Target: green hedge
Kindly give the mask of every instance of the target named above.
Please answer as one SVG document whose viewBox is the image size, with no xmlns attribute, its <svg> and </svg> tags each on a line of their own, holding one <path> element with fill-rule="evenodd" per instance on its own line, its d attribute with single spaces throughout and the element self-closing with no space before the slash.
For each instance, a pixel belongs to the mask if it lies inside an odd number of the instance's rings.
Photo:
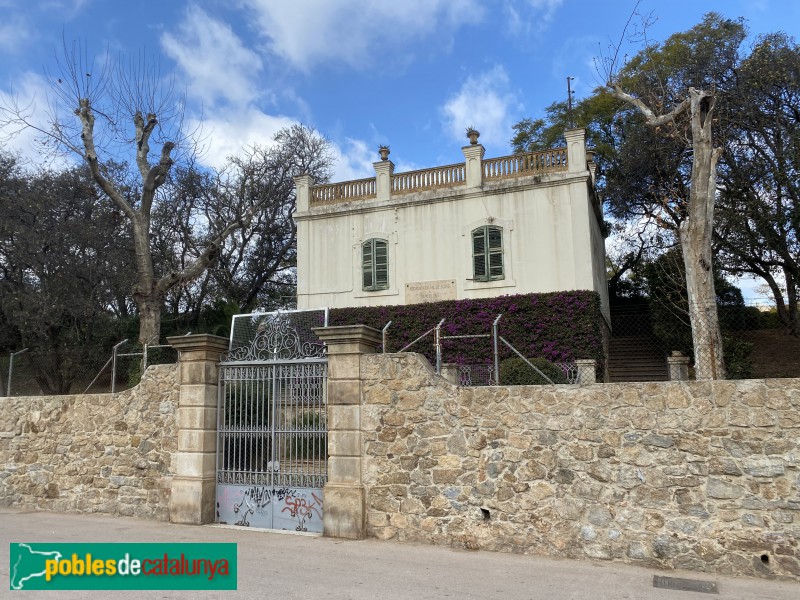
<svg viewBox="0 0 800 600">
<path fill-rule="evenodd" d="M 442 335 L 490 334 L 493 321 L 499 314 L 503 315 L 499 325 L 500 334 L 528 358 L 540 357 L 552 362 L 570 362 L 577 359 L 592 358 L 603 362 L 600 301 L 598 294 L 590 291 L 570 291 L 542 294 L 509 295 L 486 299 L 470 299 L 399 306 L 357 307 L 330 310 L 329 321 L 330 326 L 363 324 L 381 330 L 388 321 L 392 321 L 388 334 L 387 352 L 397 351 L 445 318 Z M 492 362 L 492 343 L 490 337 L 465 340 L 443 340 L 443 362 L 461 364 L 487 364 Z M 409 349 L 423 354 L 433 363 L 435 359 L 432 333 Z M 500 348 L 501 359 L 513 358 L 515 354 L 501 343 Z"/>
<path fill-rule="evenodd" d="M 562 369 L 543 358 L 534 358 L 529 362 L 541 372 L 538 372 L 520 358 L 509 358 L 500 363 L 500 385 L 530 385 L 559 384 L 568 383 Z M 543 373 L 549 380 L 545 379 L 542 375 Z"/>
</svg>

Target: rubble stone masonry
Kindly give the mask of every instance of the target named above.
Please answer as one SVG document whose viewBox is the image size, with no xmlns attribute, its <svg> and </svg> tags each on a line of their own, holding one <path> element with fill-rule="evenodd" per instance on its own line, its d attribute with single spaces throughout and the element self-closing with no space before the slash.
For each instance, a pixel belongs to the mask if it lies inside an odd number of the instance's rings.
<svg viewBox="0 0 800 600">
<path fill-rule="evenodd" d="M 0 398 L 0 505 L 27 508 L 77 512 L 95 512 L 167 520 L 171 481 L 174 471 L 172 464 L 177 447 L 175 417 L 179 388 L 176 365 L 150 366 L 139 385 L 130 390 L 114 394 Z"/>
<path fill-rule="evenodd" d="M 434 374 L 425 359 L 415 354 L 363 355 L 361 421 L 364 442 L 363 480 L 367 496 L 367 534 L 378 538 L 419 541 L 465 548 L 620 561 L 650 566 L 731 574 L 800 579 L 800 379 L 730 381 L 459 388 Z"/>
</svg>

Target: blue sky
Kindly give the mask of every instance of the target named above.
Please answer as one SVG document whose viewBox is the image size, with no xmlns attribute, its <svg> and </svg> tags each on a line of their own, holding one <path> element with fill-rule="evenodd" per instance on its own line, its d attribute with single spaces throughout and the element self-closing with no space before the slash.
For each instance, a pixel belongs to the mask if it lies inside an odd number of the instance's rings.
<svg viewBox="0 0 800 600">
<path fill-rule="evenodd" d="M 63 38 L 85 42 L 91 53 L 118 56 L 144 52 L 158 57 L 162 73 L 173 73 L 186 92 L 189 123 L 202 119 L 207 151 L 201 160 L 212 166 L 249 143 L 266 142 L 278 128 L 298 121 L 317 128 L 336 145 L 336 180 L 370 176 L 380 143 L 389 143 L 398 172 L 460 161 L 466 126 L 478 127 L 489 157 L 508 154 L 513 123 L 526 116 L 540 116 L 547 105 L 566 96 L 566 75 L 573 76 L 577 97 L 586 96 L 600 81 L 592 61 L 618 39 L 635 2 L 600 0 L 261 0 L 132 1 L 90 0 L 0 1 L 0 95 L 11 95 L 43 112 L 49 87 L 44 72 L 53 73 Z M 752 35 L 783 29 L 795 37 L 800 31 L 800 2 L 793 0 L 674 0 L 668 3 L 643 0 L 639 10 L 658 18 L 647 35 L 659 40 L 697 24 L 707 10 L 746 19 Z M 20 135 L 8 145 L 30 155 L 30 135 Z"/>
</svg>

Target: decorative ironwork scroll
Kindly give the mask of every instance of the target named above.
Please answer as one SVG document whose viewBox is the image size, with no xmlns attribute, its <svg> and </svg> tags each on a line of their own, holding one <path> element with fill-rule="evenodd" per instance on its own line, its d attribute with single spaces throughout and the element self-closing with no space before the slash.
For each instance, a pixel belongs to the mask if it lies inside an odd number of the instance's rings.
<svg viewBox="0 0 800 600">
<path fill-rule="evenodd" d="M 255 335 L 249 345 L 233 349 L 225 355 L 224 362 L 286 360 L 317 358 L 324 358 L 326 353 L 326 346 L 321 342 L 310 341 L 316 338 L 311 331 L 301 333 L 293 324 L 287 313 L 276 313 L 266 316 L 259 324 Z"/>
</svg>

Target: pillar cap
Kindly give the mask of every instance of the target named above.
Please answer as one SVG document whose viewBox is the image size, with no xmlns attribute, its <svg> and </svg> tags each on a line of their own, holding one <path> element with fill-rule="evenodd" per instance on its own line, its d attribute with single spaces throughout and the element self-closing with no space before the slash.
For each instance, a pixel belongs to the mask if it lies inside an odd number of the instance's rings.
<svg viewBox="0 0 800 600">
<path fill-rule="evenodd" d="M 205 333 L 199 334 L 167 337 L 167 342 L 173 347 L 180 351 L 212 350 L 222 352 L 227 351 L 229 346 L 229 342 L 228 338 Z"/>
<path fill-rule="evenodd" d="M 314 182 L 313 177 L 308 173 L 304 173 L 299 175 L 293 176 L 293 180 L 296 184 L 302 182 L 307 182 L 311 186 Z"/>
<path fill-rule="evenodd" d="M 667 357 L 667 363 L 683 364 L 681 363 L 689 364 L 690 358 L 686 356 L 680 355 L 673 355 Z"/>
<path fill-rule="evenodd" d="M 372 163 L 374 168 L 376 172 L 381 171 L 387 170 L 393 173 L 394 172 L 395 164 L 389 159 L 385 160 L 382 160 Z"/>
<path fill-rule="evenodd" d="M 344 326 L 334 326 L 313 328 L 312 330 L 319 338 L 319 339 L 327 344 L 348 343 L 363 343 L 378 348 L 382 343 L 382 332 L 374 328 L 364 325 L 348 325 Z"/>
<path fill-rule="evenodd" d="M 467 157 L 478 156 L 482 158 L 485 154 L 485 147 L 481 144 L 477 144 L 473 145 L 462 146 L 462 153 Z"/>
<path fill-rule="evenodd" d="M 576 128 L 565 129 L 564 133 L 565 137 L 584 137 L 586 132 L 585 128 L 576 127 Z"/>
</svg>

